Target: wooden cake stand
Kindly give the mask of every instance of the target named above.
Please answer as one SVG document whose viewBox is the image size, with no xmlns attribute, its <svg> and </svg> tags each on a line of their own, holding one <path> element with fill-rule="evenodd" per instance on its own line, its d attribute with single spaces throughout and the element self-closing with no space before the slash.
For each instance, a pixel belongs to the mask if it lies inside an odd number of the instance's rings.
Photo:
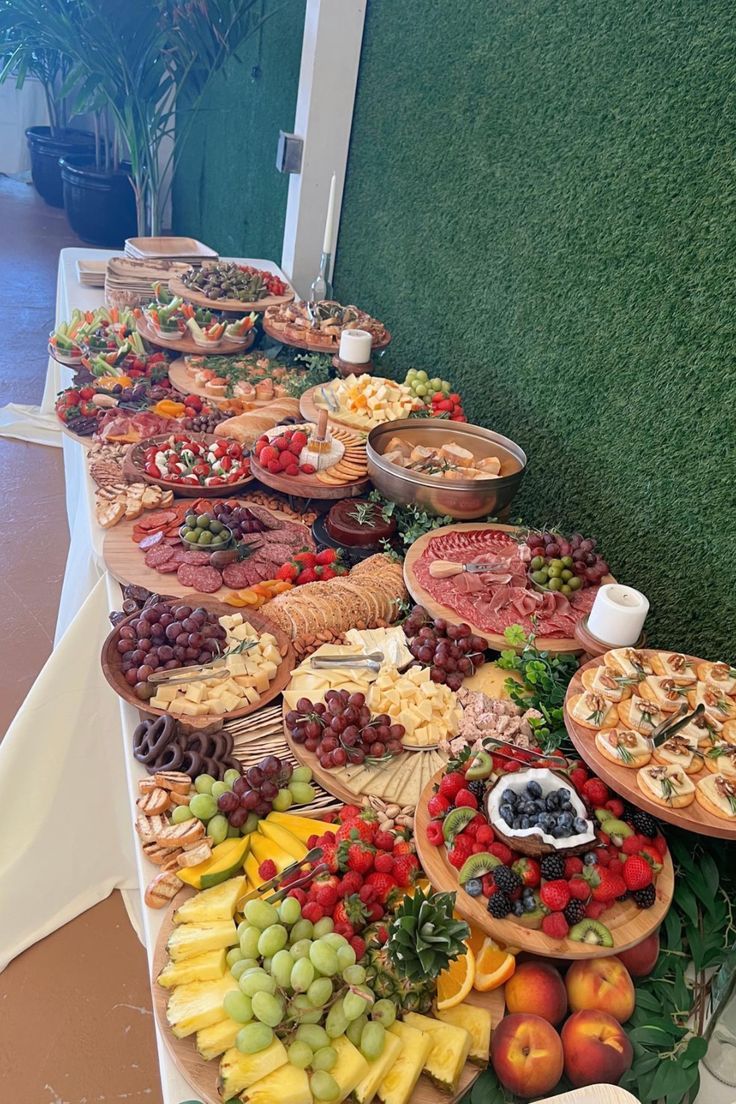
<svg viewBox="0 0 736 1104">
<path fill-rule="evenodd" d="M 139 335 L 149 343 L 176 352 L 193 355 L 225 355 L 244 352 L 251 347 L 255 340 L 255 331 L 251 329 L 244 338 L 237 341 L 221 340 L 205 347 L 199 345 L 190 337 L 184 334 L 178 339 L 171 340 L 158 336 L 143 317 L 138 317 L 135 322 Z"/>
<path fill-rule="evenodd" d="M 272 306 L 278 306 L 291 301 L 295 298 L 295 293 L 290 284 L 286 293 L 281 296 L 268 296 L 255 301 L 245 302 L 235 299 L 210 299 L 200 291 L 188 287 L 179 276 L 174 276 L 169 281 L 169 289 L 173 294 L 181 297 L 187 302 L 207 309 L 231 313 L 245 314 L 255 311 L 261 312 Z"/>
</svg>

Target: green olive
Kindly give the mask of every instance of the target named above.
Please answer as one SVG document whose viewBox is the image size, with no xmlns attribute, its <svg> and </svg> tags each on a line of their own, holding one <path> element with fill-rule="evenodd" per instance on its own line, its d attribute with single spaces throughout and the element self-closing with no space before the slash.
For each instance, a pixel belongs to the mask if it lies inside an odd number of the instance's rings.
<svg viewBox="0 0 736 1104">
<path fill-rule="evenodd" d="M 545 564 L 544 558 L 540 556 L 535 556 L 531 561 L 530 566 L 533 571 L 539 571 Z"/>
<path fill-rule="evenodd" d="M 568 594 L 572 593 L 570 586 L 568 584 L 564 583 L 561 587 L 560 589 L 562 593 L 567 595 Z"/>
<path fill-rule="evenodd" d="M 209 529 L 210 519 L 205 515 L 200 515 L 197 519 L 196 524 L 199 529 L 204 530 Z"/>
<path fill-rule="evenodd" d="M 561 579 L 557 577 L 552 577 L 549 581 L 549 589 L 553 591 L 560 591 L 563 585 Z"/>
<path fill-rule="evenodd" d="M 566 582 L 573 577 L 573 572 L 567 569 L 562 569 L 560 577 Z"/>
<path fill-rule="evenodd" d="M 183 539 L 189 543 L 198 543 L 199 531 L 195 529 L 188 532 L 183 535 Z"/>
<path fill-rule="evenodd" d="M 550 567 L 560 568 L 561 570 L 565 566 L 562 560 L 558 558 L 554 558 L 550 560 Z"/>
<path fill-rule="evenodd" d="M 582 578 L 578 576 L 573 576 L 567 584 L 572 591 L 575 591 L 581 588 L 583 584 Z"/>
<path fill-rule="evenodd" d="M 199 535 L 199 539 L 198 544 L 203 545 L 211 545 L 213 537 L 211 533 L 207 530 L 201 530 Z"/>
<path fill-rule="evenodd" d="M 547 574 L 540 571 L 536 571 L 532 573 L 532 579 L 536 584 L 542 585 L 547 583 Z"/>
<path fill-rule="evenodd" d="M 550 579 L 560 577 L 563 569 L 561 565 L 549 565 L 548 572 Z"/>
<path fill-rule="evenodd" d="M 572 568 L 574 560 L 570 555 L 562 557 L 562 561 L 563 565 L 567 568 Z"/>
</svg>

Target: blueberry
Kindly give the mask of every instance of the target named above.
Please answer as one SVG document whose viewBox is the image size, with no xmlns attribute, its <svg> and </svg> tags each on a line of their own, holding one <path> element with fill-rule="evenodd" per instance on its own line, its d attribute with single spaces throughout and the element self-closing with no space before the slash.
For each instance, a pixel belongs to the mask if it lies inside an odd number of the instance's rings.
<svg viewBox="0 0 736 1104">
<path fill-rule="evenodd" d="M 542 796 L 542 789 L 539 782 L 533 780 L 528 782 L 526 788 L 528 794 L 534 798 L 538 798 Z"/>
<path fill-rule="evenodd" d="M 570 812 L 573 811 L 573 805 L 568 801 L 564 801 L 561 806 L 561 809 L 566 812 Z"/>
<path fill-rule="evenodd" d="M 562 812 L 558 818 L 558 825 L 568 828 L 572 826 L 574 818 L 570 812 Z"/>
<path fill-rule="evenodd" d="M 561 803 L 569 800 L 570 796 L 570 791 L 564 787 L 562 787 L 557 790 L 557 795 Z"/>
<path fill-rule="evenodd" d="M 464 888 L 467 893 L 472 897 L 480 896 L 482 892 L 482 883 L 480 879 L 476 878 L 471 878 L 465 883 Z"/>
<path fill-rule="evenodd" d="M 522 892 L 522 898 L 526 899 L 534 896 L 534 889 L 530 886 L 524 886 Z"/>
<path fill-rule="evenodd" d="M 506 804 L 515 805 L 517 800 L 517 794 L 512 789 L 507 787 L 501 794 L 501 803 Z"/>
<path fill-rule="evenodd" d="M 514 812 L 510 805 L 506 805 L 501 807 L 501 816 L 505 823 L 509 826 L 513 826 L 514 816 Z"/>
<path fill-rule="evenodd" d="M 555 793 L 550 793 L 546 798 L 546 806 L 548 810 L 552 810 L 558 808 L 559 804 L 559 796 Z"/>
<path fill-rule="evenodd" d="M 524 907 L 521 901 L 518 900 L 513 903 L 512 910 L 513 915 L 519 917 L 523 915 L 524 911 Z"/>
<path fill-rule="evenodd" d="M 521 817 L 520 824 L 521 829 L 527 829 L 531 826 L 530 821 L 528 816 L 525 815 Z"/>
<path fill-rule="evenodd" d="M 584 818 L 580 817 L 576 817 L 574 820 L 573 825 L 576 833 L 579 834 L 586 833 L 588 830 L 588 822 Z"/>
<path fill-rule="evenodd" d="M 528 818 L 530 827 L 537 827 L 539 822 L 539 817 L 537 813 L 532 813 Z"/>
<path fill-rule="evenodd" d="M 565 837 L 565 829 L 558 824 L 553 827 L 551 834 L 553 835 L 553 837 L 558 839 Z"/>
<path fill-rule="evenodd" d="M 537 906 L 537 902 L 532 892 L 532 895 L 523 899 L 523 907 L 524 911 L 529 912 L 534 911 Z"/>
<path fill-rule="evenodd" d="M 583 857 L 583 861 L 585 865 L 593 865 L 597 864 L 597 857 L 594 852 L 586 852 Z"/>
<path fill-rule="evenodd" d="M 521 817 L 514 817 L 511 827 L 516 830 L 521 828 Z"/>
<path fill-rule="evenodd" d="M 553 824 L 553 819 L 550 813 L 544 812 L 538 816 L 538 825 L 543 831 L 548 832 L 551 828 Z"/>
</svg>

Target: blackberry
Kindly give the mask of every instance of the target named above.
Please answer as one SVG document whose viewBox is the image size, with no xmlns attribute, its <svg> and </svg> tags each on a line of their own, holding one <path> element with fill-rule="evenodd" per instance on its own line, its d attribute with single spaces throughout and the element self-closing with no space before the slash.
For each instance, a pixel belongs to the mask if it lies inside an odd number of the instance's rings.
<svg viewBox="0 0 736 1104">
<path fill-rule="evenodd" d="M 650 908 L 654 905 L 656 897 L 656 893 L 654 884 L 650 884 L 644 888 L 633 892 L 633 898 L 639 908 L 644 909 Z"/>
<path fill-rule="evenodd" d="M 543 857 L 540 864 L 542 877 L 548 880 L 556 880 L 564 877 L 565 859 L 560 855 L 552 853 Z"/>
<path fill-rule="evenodd" d="M 498 866 L 492 872 L 492 876 L 497 888 L 510 895 L 522 886 L 522 881 L 518 874 L 510 868 L 506 866 Z"/>
<path fill-rule="evenodd" d="M 567 922 L 571 927 L 584 919 L 586 906 L 581 899 L 572 898 L 564 910 L 564 916 Z"/>
<path fill-rule="evenodd" d="M 655 818 L 648 813 L 642 810 L 635 809 L 632 813 L 631 820 L 633 826 L 636 832 L 652 840 L 658 834 L 658 823 Z"/>
<path fill-rule="evenodd" d="M 485 795 L 485 781 L 480 779 L 474 779 L 467 783 L 466 782 L 466 787 L 476 798 L 480 807 L 480 805 Z"/>
<path fill-rule="evenodd" d="M 512 904 L 511 900 L 507 894 L 499 890 L 491 895 L 488 902 L 487 909 L 491 916 L 497 919 L 504 919 L 512 910 Z"/>
</svg>

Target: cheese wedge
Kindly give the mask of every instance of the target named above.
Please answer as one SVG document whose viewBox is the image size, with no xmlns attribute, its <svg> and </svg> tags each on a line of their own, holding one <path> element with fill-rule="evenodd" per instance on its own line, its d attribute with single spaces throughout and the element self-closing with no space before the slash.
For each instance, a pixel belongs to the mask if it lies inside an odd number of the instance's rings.
<svg viewBox="0 0 736 1104">
<path fill-rule="evenodd" d="M 730 780 L 721 774 L 708 774 L 697 783 L 696 796 L 699 804 L 713 816 L 732 821 L 736 820 L 736 782 Z"/>
<path fill-rule="evenodd" d="M 716 745 L 705 754 L 705 765 L 710 772 L 720 774 L 730 781 L 736 781 L 736 746 L 728 744 Z"/>
<path fill-rule="evenodd" d="M 650 742 L 638 732 L 619 727 L 599 731 L 596 735 L 595 740 L 596 746 L 603 756 L 618 765 L 626 768 L 635 769 L 645 766 L 650 760 L 652 755 Z"/>
<path fill-rule="evenodd" d="M 669 808 L 679 808 L 689 806 L 695 798 L 695 785 L 679 766 L 657 764 L 643 767 L 637 772 L 637 785 L 644 794 L 657 804 Z"/>
<path fill-rule="evenodd" d="M 619 713 L 621 721 L 627 727 L 633 729 L 648 737 L 652 732 L 669 714 L 658 705 L 649 699 L 636 695 L 629 700 L 621 703 L 619 707 Z"/>
<path fill-rule="evenodd" d="M 639 692 L 642 697 L 646 697 L 655 702 L 666 712 L 676 712 L 686 700 L 688 692 L 694 688 L 695 682 L 694 678 L 687 676 L 667 676 L 649 675 L 639 686 Z"/>
<path fill-rule="evenodd" d="M 697 677 L 722 693 L 731 696 L 736 695 L 736 668 L 726 663 L 717 663 L 705 662 L 698 665 L 697 670 Z"/>
<path fill-rule="evenodd" d="M 632 691 L 631 687 L 637 683 L 635 678 L 630 679 L 603 665 L 583 671 L 581 678 L 584 688 L 598 695 L 615 704 L 631 696 Z"/>
<path fill-rule="evenodd" d="M 581 726 L 592 729 L 610 728 L 615 726 L 619 718 L 617 707 L 600 695 L 587 690 L 582 694 L 570 698 L 568 704 L 568 711 L 571 717 Z"/>
<path fill-rule="evenodd" d="M 727 720 L 736 719 L 736 703 L 720 690 L 703 681 L 699 681 L 696 687 L 688 696 L 689 703 L 693 709 L 698 705 L 702 703 L 708 716 L 713 717 L 718 721 L 722 723 Z"/>
<path fill-rule="evenodd" d="M 695 663 L 682 653 L 660 651 L 652 654 L 650 658 L 650 662 L 653 672 L 658 675 L 667 676 L 688 676 L 695 677 Z"/>
<path fill-rule="evenodd" d="M 621 648 L 611 650 L 604 655 L 605 665 L 628 677 L 641 676 L 651 673 L 651 665 L 645 652 L 632 648 Z"/>
<path fill-rule="evenodd" d="M 699 773 L 703 766 L 703 758 L 691 744 L 678 733 L 658 746 L 653 751 L 653 760 L 661 764 L 678 766 L 687 774 Z"/>
</svg>

